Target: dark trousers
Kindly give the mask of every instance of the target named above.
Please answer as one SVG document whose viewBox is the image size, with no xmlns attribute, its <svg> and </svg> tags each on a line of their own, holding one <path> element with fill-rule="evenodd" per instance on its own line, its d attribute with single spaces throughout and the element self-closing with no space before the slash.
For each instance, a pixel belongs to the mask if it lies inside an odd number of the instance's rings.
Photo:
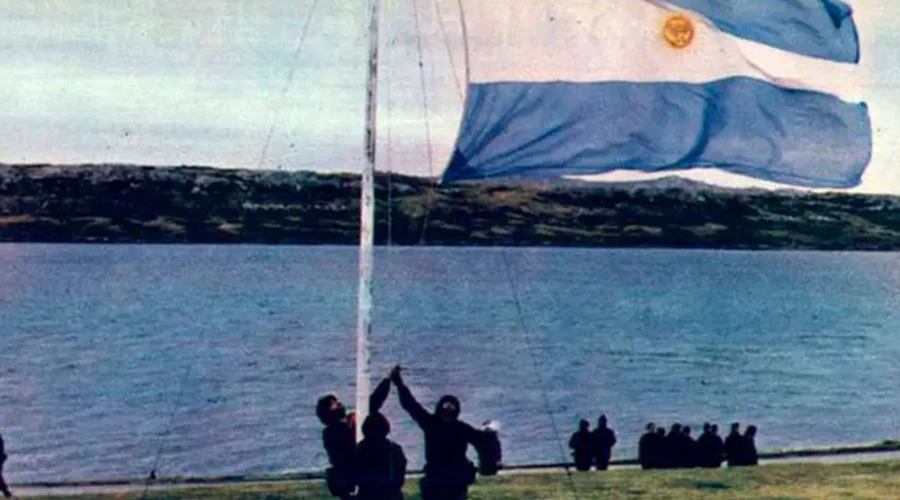
<svg viewBox="0 0 900 500">
<path fill-rule="evenodd" d="M 420 479 L 421 500 L 467 500 L 468 485 L 464 484 L 454 484 L 438 483 L 431 481 L 427 476 Z"/>
<path fill-rule="evenodd" d="M 610 462 L 611 454 L 609 453 L 601 453 L 596 456 L 596 464 L 597 470 L 607 470 Z"/>
<path fill-rule="evenodd" d="M 340 498 L 342 500 L 350 500 L 356 498 L 354 493 L 355 487 L 350 476 L 349 472 L 341 468 L 332 467 L 326 470 L 326 484 L 330 494 L 334 497 Z"/>
<path fill-rule="evenodd" d="M 357 500 L 405 500 L 401 491 L 389 491 L 374 489 L 375 490 L 370 490 L 360 487 L 356 497 Z"/>
</svg>

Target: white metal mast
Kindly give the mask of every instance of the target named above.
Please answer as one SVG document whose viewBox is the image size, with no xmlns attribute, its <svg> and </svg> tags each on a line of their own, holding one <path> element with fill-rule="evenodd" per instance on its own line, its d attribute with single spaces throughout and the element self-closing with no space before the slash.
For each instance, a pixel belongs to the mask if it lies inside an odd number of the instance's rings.
<svg viewBox="0 0 900 500">
<path fill-rule="evenodd" d="M 374 234 L 374 175 L 376 156 L 377 69 L 378 57 L 379 0 L 370 0 L 371 12 L 369 31 L 369 44 L 365 137 L 365 157 L 361 176 L 360 197 L 360 233 L 357 344 L 356 413 L 356 441 L 362 440 L 362 425 L 368 413 L 368 401 L 370 393 L 369 362 L 370 356 L 368 339 L 372 329 L 373 254 Z"/>
</svg>

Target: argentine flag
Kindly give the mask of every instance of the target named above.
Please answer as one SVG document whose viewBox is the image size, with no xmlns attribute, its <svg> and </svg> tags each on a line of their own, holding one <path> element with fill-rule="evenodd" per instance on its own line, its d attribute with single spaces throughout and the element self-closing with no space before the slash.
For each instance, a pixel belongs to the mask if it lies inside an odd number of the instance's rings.
<svg viewBox="0 0 900 500">
<path fill-rule="evenodd" d="M 496 178 L 545 178 L 598 174 L 622 169 L 655 172 L 696 168 L 715 168 L 756 178 L 799 186 L 842 188 L 857 186 L 872 155 L 872 129 L 868 109 L 858 93 L 860 47 L 851 8 L 838 0 L 480 0 L 466 2 L 469 81 L 465 109 L 453 157 L 442 181 Z"/>
</svg>

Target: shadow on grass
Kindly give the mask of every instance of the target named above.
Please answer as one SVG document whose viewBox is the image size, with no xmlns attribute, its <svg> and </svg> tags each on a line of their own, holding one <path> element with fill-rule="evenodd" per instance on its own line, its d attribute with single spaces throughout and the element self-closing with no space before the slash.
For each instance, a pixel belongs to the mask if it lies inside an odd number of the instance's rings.
<svg viewBox="0 0 900 500">
<path fill-rule="evenodd" d="M 728 490 L 732 488 L 732 486 L 726 483 L 721 481 L 703 480 L 696 480 L 698 481 L 693 481 L 691 486 L 695 489 L 702 491 L 717 491 Z"/>
</svg>

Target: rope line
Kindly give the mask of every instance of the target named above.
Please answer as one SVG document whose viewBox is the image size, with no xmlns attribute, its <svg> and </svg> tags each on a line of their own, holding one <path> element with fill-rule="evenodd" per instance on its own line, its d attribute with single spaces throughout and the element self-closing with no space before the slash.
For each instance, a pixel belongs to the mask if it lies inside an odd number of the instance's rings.
<svg viewBox="0 0 900 500">
<path fill-rule="evenodd" d="M 463 0 L 457 0 L 458 9 L 460 16 L 460 25 L 462 36 L 464 56 L 465 82 L 467 86 L 471 83 L 471 75 L 470 50 L 468 36 L 468 29 L 466 23 L 466 17 Z"/>
<path fill-rule="evenodd" d="M 189 362 L 184 374 L 180 381 L 180 388 L 171 412 L 163 435 L 158 446 L 152 466 L 145 483 L 144 489 L 141 495 L 142 500 L 146 499 L 150 484 L 155 479 L 167 441 L 172 432 L 172 428 L 186 392 L 186 383 L 190 377 L 193 367 L 193 363 Z M 314 0 L 307 14 L 301 33 L 297 48 L 293 54 L 292 61 L 288 76 L 279 96 L 279 100 L 283 101 L 292 82 L 296 71 L 296 67 L 309 33 L 309 29 L 319 0 Z M 281 114 L 281 106 L 279 105 L 269 129 L 256 167 L 261 168 L 265 160 L 276 126 Z"/>
<path fill-rule="evenodd" d="M 515 305 L 521 330 L 524 335 L 525 344 L 533 363 L 535 373 L 543 398 L 545 409 L 549 416 L 552 428 L 562 459 L 564 469 L 574 498 L 578 500 L 578 492 L 568 462 L 561 435 L 553 413 L 550 401 L 540 369 L 540 364 L 531 341 L 532 334 L 526 324 L 523 309 L 519 292 L 505 248 L 499 248 Z"/>
<path fill-rule="evenodd" d="M 185 390 L 186 383 L 190 376 L 194 363 L 189 362 L 184 374 L 179 381 L 179 389 L 171 412 L 163 434 L 158 447 L 150 470 L 147 475 L 141 496 L 141 500 L 146 499 L 150 485 L 156 478 L 162 455 L 167 441 L 172 432 L 172 427 L 174 423 L 186 391 Z M 210 32 L 220 23 L 216 23 L 203 29 L 203 32 L 199 39 L 197 52 L 194 55 L 194 67 L 197 67 L 196 63 L 203 49 L 203 44 L 209 36 Z"/>
<path fill-rule="evenodd" d="M 428 100 L 423 58 L 422 41 L 422 33 L 420 27 L 420 22 L 415 0 L 410 0 L 414 17 L 414 23 L 417 35 L 416 40 L 420 81 L 422 92 L 422 101 L 425 126 L 426 142 L 429 170 L 429 179 L 432 183 L 428 190 L 427 207 L 424 216 L 419 244 L 424 245 L 426 241 L 427 230 L 431 211 L 433 207 L 435 195 L 434 180 L 433 152 L 431 136 L 430 123 L 428 111 Z"/>
<path fill-rule="evenodd" d="M 438 22 L 447 51 L 448 58 L 450 63 L 453 74 L 457 92 L 461 102 L 463 101 L 464 95 L 462 87 L 453 56 L 451 47 L 447 33 L 444 25 L 444 21 L 439 1 L 435 1 L 433 4 L 437 14 Z"/>
<path fill-rule="evenodd" d="M 312 5 L 309 10 L 301 32 L 300 40 L 293 56 L 288 76 L 279 97 L 279 104 L 275 112 L 275 115 L 269 129 L 260 155 L 257 164 L 257 168 L 261 169 L 267 155 L 276 126 L 281 116 L 283 109 L 282 103 L 293 80 L 297 64 L 306 40 L 313 15 L 318 4 L 318 0 L 314 0 Z"/>
<path fill-rule="evenodd" d="M 389 82 L 385 86 L 387 102 L 387 120 L 386 157 L 387 189 L 387 245 L 390 251 L 393 244 L 393 189 L 392 152 L 392 102 Z M 388 255 L 390 260 L 391 253 L 389 250 Z"/>
<path fill-rule="evenodd" d="M 190 376 L 194 363 L 189 362 L 181 381 L 179 391 L 174 404 L 166 426 L 165 431 L 160 441 L 153 464 L 146 480 L 144 489 L 141 496 L 142 500 L 146 499 L 150 484 L 156 479 L 156 474 L 166 442 L 171 434 L 173 425 L 185 393 L 186 382 Z"/>
<path fill-rule="evenodd" d="M 392 148 L 393 116 L 392 112 L 393 98 L 391 90 L 392 72 L 391 68 L 394 60 L 394 49 L 396 45 L 396 38 L 393 38 L 385 51 L 385 60 L 391 63 L 386 65 L 389 69 L 384 87 L 386 100 L 387 128 L 385 151 L 385 168 L 387 176 L 387 246 L 386 275 L 391 277 L 393 269 L 393 214 L 394 210 L 393 189 L 393 159 Z M 403 346 L 405 346 L 405 333 L 401 333 L 400 341 L 392 351 L 391 356 L 398 365 L 402 364 L 403 354 Z"/>
<path fill-rule="evenodd" d="M 387 124 L 387 134 L 385 148 L 385 167 L 387 175 L 387 246 L 392 248 L 393 242 L 393 158 L 392 146 L 393 116 L 392 112 L 393 104 L 392 88 L 391 83 L 393 80 L 393 65 L 395 57 L 395 51 L 397 39 L 393 37 L 384 52 L 384 60 L 388 63 L 382 66 L 387 68 L 386 76 L 384 86 L 386 102 Z M 390 262 L 390 252 L 388 252 L 389 260 Z"/>
</svg>

